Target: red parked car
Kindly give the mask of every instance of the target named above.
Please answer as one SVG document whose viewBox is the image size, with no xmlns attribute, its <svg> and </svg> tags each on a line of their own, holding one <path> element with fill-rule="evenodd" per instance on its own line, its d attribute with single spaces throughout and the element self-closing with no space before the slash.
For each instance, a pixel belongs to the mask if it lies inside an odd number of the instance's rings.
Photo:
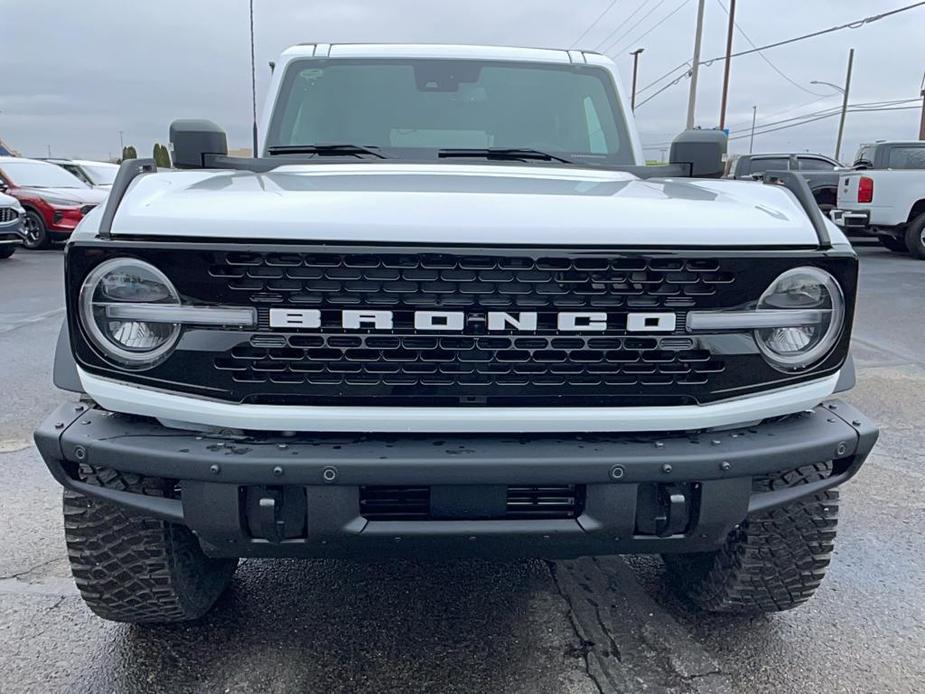
<svg viewBox="0 0 925 694">
<path fill-rule="evenodd" d="M 56 241 L 65 241 L 84 216 L 106 198 L 107 192 L 94 189 L 58 166 L 41 161 L 14 157 L 0 157 L 0 191 L 18 199 L 26 211 L 23 223 L 25 234 L 24 247 L 32 249 L 45 247 Z"/>
</svg>

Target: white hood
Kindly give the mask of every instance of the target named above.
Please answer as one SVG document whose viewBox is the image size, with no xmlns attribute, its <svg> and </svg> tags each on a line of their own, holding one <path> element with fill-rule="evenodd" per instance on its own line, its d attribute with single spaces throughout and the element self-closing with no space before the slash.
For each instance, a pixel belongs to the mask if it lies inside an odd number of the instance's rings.
<svg viewBox="0 0 925 694">
<path fill-rule="evenodd" d="M 168 172 L 142 176 L 134 182 L 120 206 L 112 227 L 113 235 L 304 241 L 559 245 L 582 246 L 811 246 L 818 243 L 811 223 L 791 193 L 782 188 L 754 182 L 678 179 L 640 180 L 628 173 L 538 166 L 441 164 L 341 163 L 283 166 L 264 174 L 224 170 Z"/>
</svg>

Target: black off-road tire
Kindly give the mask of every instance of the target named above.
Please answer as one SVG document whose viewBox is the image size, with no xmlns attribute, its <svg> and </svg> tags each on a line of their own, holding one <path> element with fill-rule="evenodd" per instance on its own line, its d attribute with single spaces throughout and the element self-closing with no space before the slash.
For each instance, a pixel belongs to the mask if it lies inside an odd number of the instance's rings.
<svg viewBox="0 0 925 694">
<path fill-rule="evenodd" d="M 904 239 L 886 235 L 882 235 L 878 237 L 878 239 L 881 245 L 893 252 L 905 254 L 909 252 Z"/>
<path fill-rule="evenodd" d="M 907 227 L 905 235 L 905 244 L 910 254 L 919 259 L 925 260 L 925 214 L 921 214 L 910 222 Z"/>
<path fill-rule="evenodd" d="M 12 256 L 16 250 L 17 246 L 9 245 L 11 246 L 0 247 L 0 259 L 6 259 Z"/>
<path fill-rule="evenodd" d="M 834 547 L 839 497 L 837 490 L 827 490 L 789 504 L 753 514 L 729 535 L 724 546 L 719 551 L 697 554 L 663 555 L 670 579 L 674 586 L 698 608 L 713 612 L 760 613 L 788 610 L 803 604 L 813 595 L 823 579 Z M 831 473 L 831 463 L 802 467 L 756 484 L 756 492 L 801 485 L 826 477 Z"/>
<path fill-rule="evenodd" d="M 237 559 L 213 559 L 206 556 L 191 531 L 183 526 L 152 518 L 127 513 L 117 505 L 64 490 L 64 520 L 67 548 L 73 576 L 83 599 L 93 612 L 106 619 L 119 622 L 158 624 L 189 621 L 202 617 L 213 605 L 228 585 L 237 565 Z M 109 469 L 81 466 L 81 477 L 90 483 L 121 490 L 158 496 L 168 493 L 164 480 L 142 477 Z"/>
</svg>

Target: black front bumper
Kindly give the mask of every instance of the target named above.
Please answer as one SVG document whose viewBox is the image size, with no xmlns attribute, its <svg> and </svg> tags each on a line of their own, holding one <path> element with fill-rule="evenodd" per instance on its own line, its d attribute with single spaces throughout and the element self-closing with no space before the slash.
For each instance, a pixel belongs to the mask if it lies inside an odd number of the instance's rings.
<svg viewBox="0 0 925 694">
<path fill-rule="evenodd" d="M 164 428 L 159 423 L 74 404 L 62 405 L 35 432 L 36 443 L 53 476 L 67 488 L 121 505 L 129 510 L 184 524 L 196 532 L 207 552 L 217 556 L 356 556 L 407 554 L 419 557 L 464 554 L 559 557 L 599 554 L 706 551 L 720 545 L 730 530 L 750 512 L 775 506 L 840 484 L 856 473 L 877 440 L 878 429 L 854 407 L 834 400 L 805 413 L 743 429 L 695 434 L 548 435 L 544 436 L 497 435 L 438 436 L 432 435 L 356 436 L 300 434 L 294 437 L 228 437 L 192 434 Z M 573 518 L 511 519 L 458 503 L 448 514 L 437 513 L 410 520 L 371 520 L 361 512 L 360 498 L 367 488 L 382 486 L 440 490 L 430 499 L 474 499 L 513 486 L 576 485 L 583 502 Z M 131 493 L 86 483 L 82 465 L 171 480 L 177 493 L 161 497 Z M 832 461 L 826 477 L 804 484 L 762 492 L 760 481 L 781 472 Z"/>
</svg>

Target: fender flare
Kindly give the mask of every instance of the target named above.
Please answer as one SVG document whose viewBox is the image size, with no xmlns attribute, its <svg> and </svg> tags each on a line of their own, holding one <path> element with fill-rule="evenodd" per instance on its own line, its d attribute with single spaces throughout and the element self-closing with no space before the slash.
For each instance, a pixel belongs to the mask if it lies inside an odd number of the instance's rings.
<svg viewBox="0 0 925 694">
<path fill-rule="evenodd" d="M 60 329 L 56 346 L 53 369 L 53 382 L 55 386 L 62 390 L 79 393 L 84 393 L 79 376 L 76 363 L 74 359 L 69 336 L 67 321 L 65 319 Z"/>
</svg>

